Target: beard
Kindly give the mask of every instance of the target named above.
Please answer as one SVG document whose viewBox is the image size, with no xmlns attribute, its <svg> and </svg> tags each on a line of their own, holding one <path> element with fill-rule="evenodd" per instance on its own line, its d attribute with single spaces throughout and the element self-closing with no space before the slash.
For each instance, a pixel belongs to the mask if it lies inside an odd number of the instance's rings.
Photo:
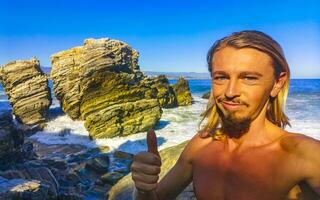
<svg viewBox="0 0 320 200">
<path fill-rule="evenodd" d="M 252 121 L 250 117 L 241 117 L 243 118 L 236 117 L 235 113 L 233 112 L 229 112 L 225 114 L 217 107 L 217 110 L 220 117 L 222 123 L 221 130 L 222 132 L 231 138 L 239 138 L 242 136 L 249 130 L 251 122 Z M 247 104 L 243 103 L 246 105 L 249 105 Z"/>
</svg>

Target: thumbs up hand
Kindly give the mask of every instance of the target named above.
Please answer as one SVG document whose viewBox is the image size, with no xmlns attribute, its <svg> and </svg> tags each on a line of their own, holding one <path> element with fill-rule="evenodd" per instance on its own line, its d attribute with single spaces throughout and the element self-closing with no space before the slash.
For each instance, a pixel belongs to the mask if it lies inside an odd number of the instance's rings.
<svg viewBox="0 0 320 200">
<path fill-rule="evenodd" d="M 148 131 L 147 136 L 147 140 L 148 152 L 140 152 L 134 156 L 133 162 L 131 166 L 132 178 L 134 182 L 135 186 L 138 190 L 139 191 L 145 192 L 155 190 L 157 186 L 157 184 L 159 177 L 161 165 L 161 160 L 157 147 L 157 139 L 154 131 L 152 129 Z"/>
</svg>

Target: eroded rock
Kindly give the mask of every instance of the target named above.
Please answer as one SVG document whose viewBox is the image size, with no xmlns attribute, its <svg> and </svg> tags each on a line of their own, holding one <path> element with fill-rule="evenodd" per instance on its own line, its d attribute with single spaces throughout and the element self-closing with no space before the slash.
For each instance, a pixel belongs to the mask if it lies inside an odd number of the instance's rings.
<svg viewBox="0 0 320 200">
<path fill-rule="evenodd" d="M 14 115 L 16 116 L 16 119 L 24 124 L 31 125 L 40 124 L 45 122 L 48 115 L 48 111 L 52 101 L 51 96 L 50 90 L 48 86 L 48 79 L 46 74 L 44 74 L 40 68 L 40 64 L 38 60 L 34 58 L 30 60 L 19 60 L 11 62 L 5 65 L 1 69 L 1 81 L 3 85 L 9 101 L 12 106 Z"/>
<path fill-rule="evenodd" d="M 193 100 L 191 94 L 188 82 L 182 77 L 180 77 L 177 83 L 173 85 L 172 86 L 173 89 L 176 96 L 177 100 L 179 106 L 184 106 L 191 105 Z"/>
</svg>

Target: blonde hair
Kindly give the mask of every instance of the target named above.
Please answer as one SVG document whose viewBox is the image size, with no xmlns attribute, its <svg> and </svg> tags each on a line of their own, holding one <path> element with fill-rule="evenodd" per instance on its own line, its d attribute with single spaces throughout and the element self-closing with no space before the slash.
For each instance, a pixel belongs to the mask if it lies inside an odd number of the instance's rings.
<svg viewBox="0 0 320 200">
<path fill-rule="evenodd" d="M 253 48 L 258 50 L 267 54 L 271 57 L 274 70 L 274 76 L 277 80 L 281 72 L 286 72 L 287 76 L 287 80 L 285 82 L 283 87 L 275 98 L 270 97 L 270 101 L 268 107 L 266 116 L 268 120 L 279 127 L 283 128 L 287 125 L 291 126 L 290 125 L 288 117 L 285 115 L 284 110 L 286 99 L 288 94 L 290 75 L 290 70 L 281 47 L 278 43 L 269 36 L 262 32 L 258 31 L 246 30 L 247 31 L 236 32 L 228 36 L 216 41 L 209 50 L 207 55 L 207 59 L 208 69 L 211 76 L 212 72 L 212 66 L 213 56 L 215 53 L 223 48 L 228 46 L 240 49 L 241 48 Z M 212 88 L 206 111 L 201 114 L 202 118 L 199 124 L 200 134 L 203 138 L 211 134 L 215 139 L 218 139 L 225 135 L 219 131 L 218 127 L 221 123 L 220 117 L 219 117 L 215 103 L 214 98 L 212 95 Z M 204 119 L 208 119 L 206 123 L 201 129 L 200 127 Z"/>
</svg>

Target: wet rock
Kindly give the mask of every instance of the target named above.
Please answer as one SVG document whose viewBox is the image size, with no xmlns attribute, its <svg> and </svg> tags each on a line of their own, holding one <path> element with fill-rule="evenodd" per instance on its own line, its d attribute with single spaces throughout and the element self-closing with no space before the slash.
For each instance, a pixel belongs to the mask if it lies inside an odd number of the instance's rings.
<svg viewBox="0 0 320 200">
<path fill-rule="evenodd" d="M 22 132 L 16 128 L 13 121 L 12 114 L 10 110 L 0 110 L 0 164 L 0 169 L 4 169 L 11 165 L 12 163 L 17 162 L 22 160 L 25 152 L 27 154 L 28 149 L 22 149 L 22 147 L 24 140 L 24 136 L 23 132 Z"/>
<path fill-rule="evenodd" d="M 94 158 L 88 161 L 86 164 L 85 168 L 91 170 L 93 170 L 98 173 L 103 173 L 107 172 L 110 164 L 110 160 L 108 156 L 106 155 L 102 157 L 100 157 Z"/>
<path fill-rule="evenodd" d="M 191 105 L 193 100 L 191 94 L 188 82 L 182 77 L 180 77 L 177 83 L 173 85 L 172 86 L 173 89 L 176 96 L 177 100 L 179 106 L 184 106 Z"/>
<path fill-rule="evenodd" d="M 129 153 L 121 151 L 115 151 L 113 154 L 114 158 L 123 159 L 129 160 L 133 160 L 134 154 Z"/>
<path fill-rule="evenodd" d="M 211 91 L 208 92 L 202 95 L 202 98 L 205 99 L 209 99 L 211 92 Z"/>
<path fill-rule="evenodd" d="M 124 177 L 115 184 L 108 193 L 109 197 L 109 200 L 131 200 L 132 198 L 132 194 L 134 187 L 134 185 L 131 177 L 131 173 Z M 179 145 L 162 150 L 160 153 L 162 160 L 162 166 L 161 168 L 160 179 L 164 177 L 164 176 L 173 166 L 175 164 L 181 153 L 188 141 L 179 144 Z M 192 183 L 175 199 L 179 200 L 188 199 L 195 199 L 195 195 L 194 195 L 192 187 Z"/>
<path fill-rule="evenodd" d="M 60 187 L 59 196 L 59 200 L 82 200 L 84 199 L 84 195 L 80 192 L 78 188 L 74 187 Z"/>
<path fill-rule="evenodd" d="M 109 172 L 111 173 L 107 173 L 101 176 L 101 180 L 105 183 L 107 183 L 111 185 L 113 185 L 119 181 L 124 175 L 124 174 L 117 172 Z"/>
<path fill-rule="evenodd" d="M 48 194 L 49 186 L 37 180 L 12 179 L 7 179 L 0 176 L 0 199 L 11 200 L 23 199 L 26 200 L 41 200 L 46 199 L 48 198 Z"/>
<path fill-rule="evenodd" d="M 31 60 L 19 60 L 11 62 L 5 65 L 1 69 L 1 79 L 6 93 L 11 104 L 13 108 L 13 112 L 19 122 L 22 122 L 23 124 L 30 125 L 40 124 L 45 122 L 48 115 L 48 111 L 52 101 L 51 96 L 50 90 L 48 86 L 48 80 L 47 75 L 43 73 L 40 67 L 39 61 L 33 57 Z"/>
<path fill-rule="evenodd" d="M 28 179 L 37 180 L 44 184 L 48 186 L 48 198 L 52 198 L 54 199 L 58 197 L 58 192 L 59 184 L 56 179 L 55 177 L 49 169 L 45 167 L 40 167 L 36 168 L 27 168 L 19 170 L 14 170 L 0 171 L 0 176 L 1 176 L 7 179 Z"/>
</svg>

